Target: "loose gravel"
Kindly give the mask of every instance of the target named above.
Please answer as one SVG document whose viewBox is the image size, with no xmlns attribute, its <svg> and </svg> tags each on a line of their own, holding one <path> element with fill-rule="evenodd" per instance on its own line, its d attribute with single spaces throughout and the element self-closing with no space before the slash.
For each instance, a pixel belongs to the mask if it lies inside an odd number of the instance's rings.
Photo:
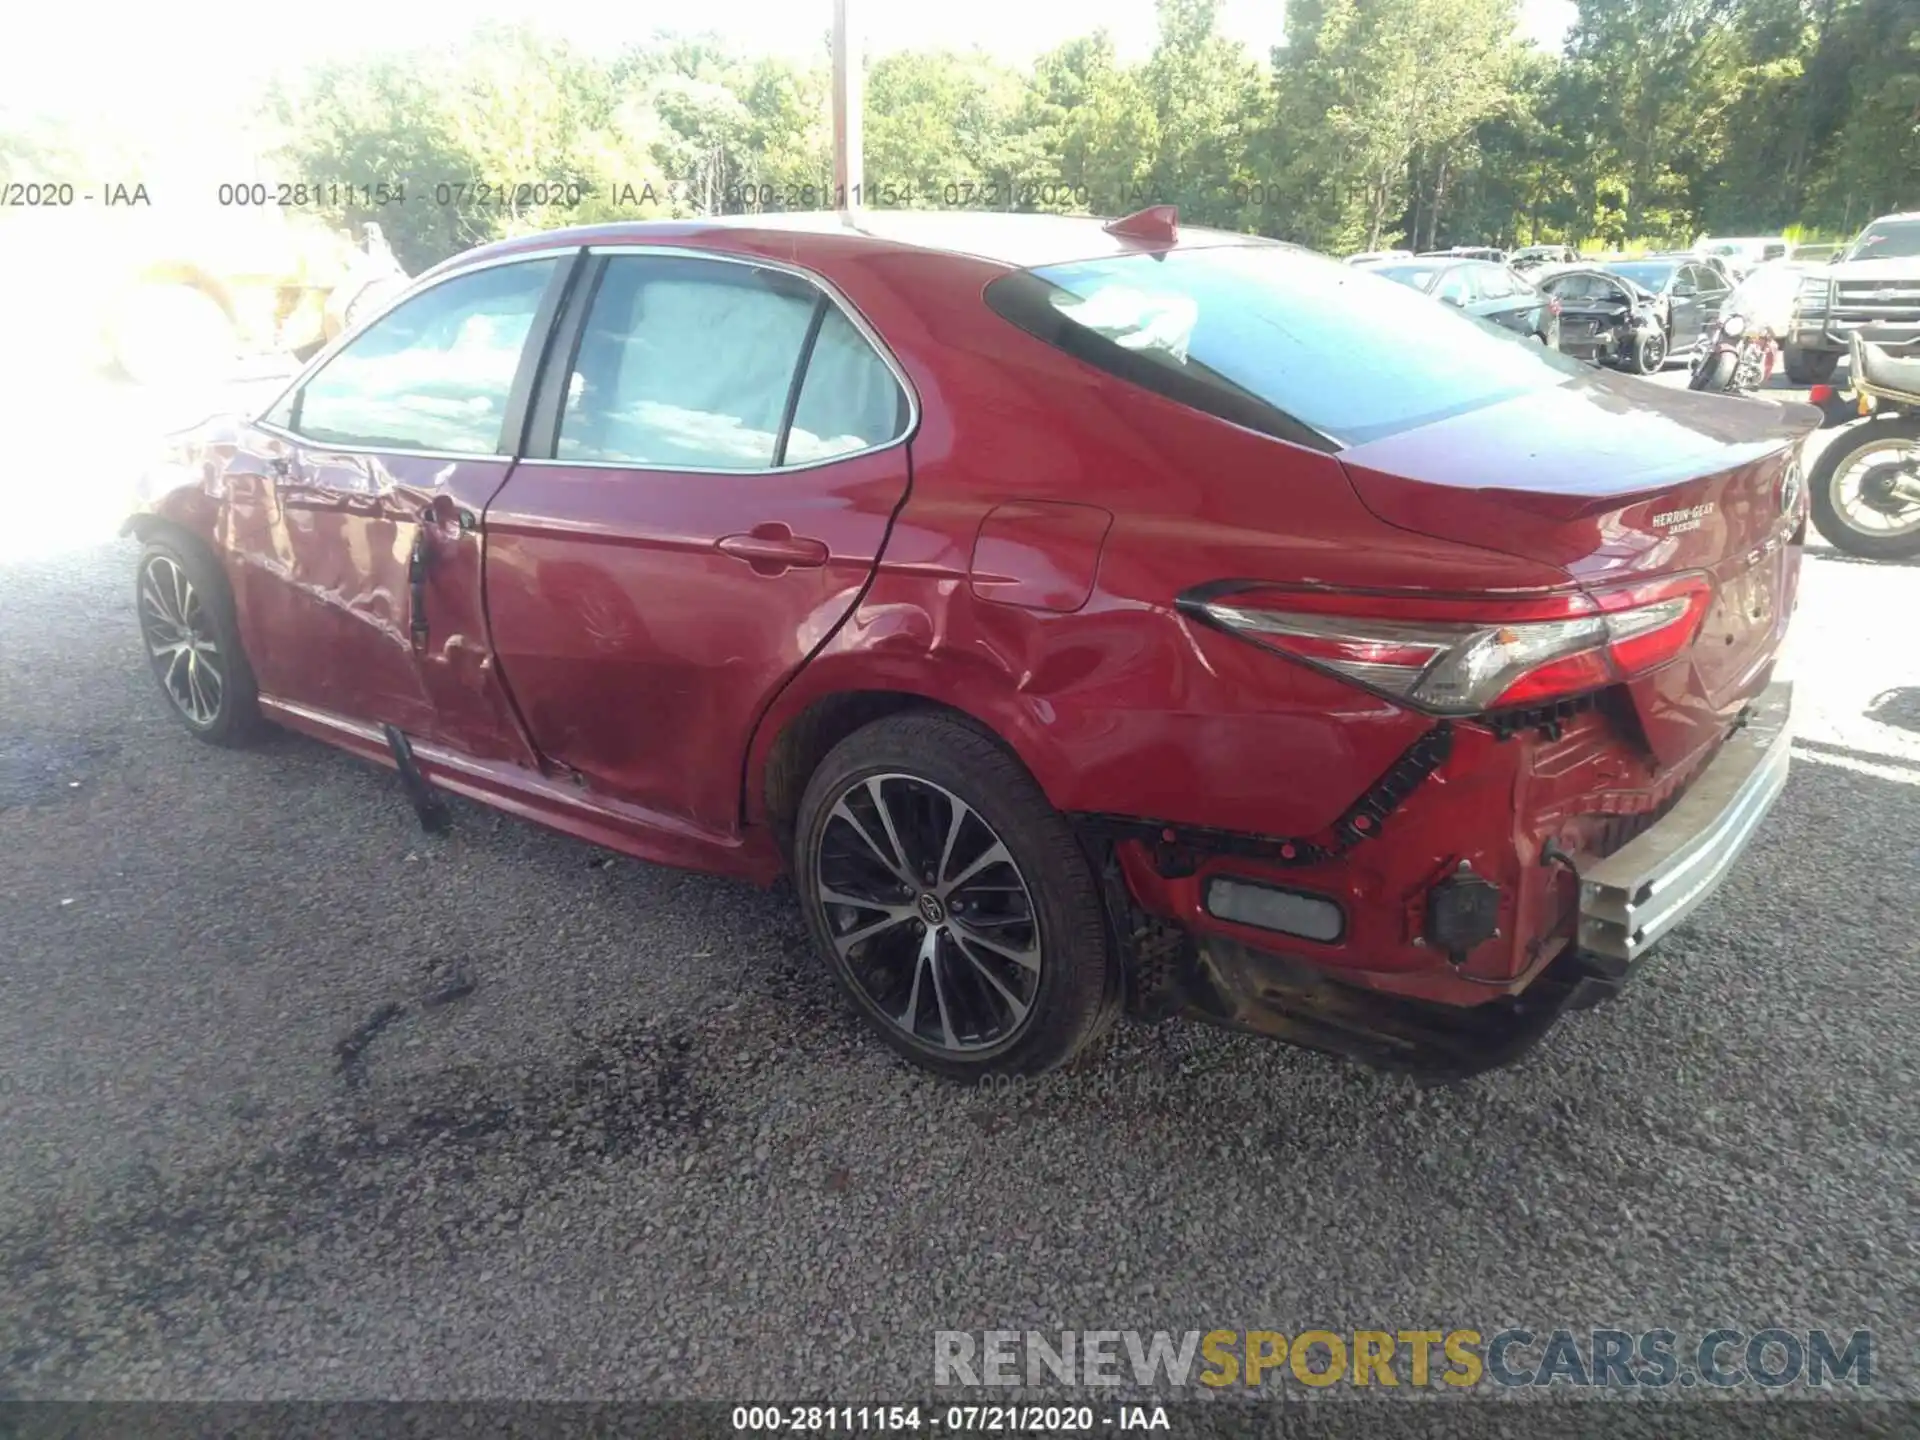
<svg viewBox="0 0 1920 1440">
<path fill-rule="evenodd" d="M 1796 663 L 1815 723 L 1774 817 L 1731 879 L 1619 1002 L 1572 1017 L 1517 1067 L 1452 1088 L 1428 1088 L 1297 1050 L 1186 1025 L 1126 1026 L 1057 1085 L 1017 1095 L 956 1088 L 912 1072 L 861 1031 L 812 955 L 788 895 L 636 864 L 458 801 L 451 835 L 425 836 L 388 773 L 290 735 L 238 754 L 196 745 L 167 718 L 134 638 L 130 541 L 0 563 L 0 1397 L 898 1398 L 929 1395 L 934 1331 L 991 1328 L 1554 1328 L 1873 1327 L 1877 1391 L 1920 1398 L 1911 1322 L 1920 1311 L 1920 986 L 1920 721 L 1920 569 L 1811 558 Z"/>
</svg>

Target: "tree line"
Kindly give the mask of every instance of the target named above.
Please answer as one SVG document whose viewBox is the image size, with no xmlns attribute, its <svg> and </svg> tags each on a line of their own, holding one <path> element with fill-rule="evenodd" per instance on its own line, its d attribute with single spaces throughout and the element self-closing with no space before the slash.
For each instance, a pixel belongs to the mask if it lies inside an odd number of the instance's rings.
<svg viewBox="0 0 1920 1440">
<path fill-rule="evenodd" d="M 1516 0 L 1287 0 L 1287 41 L 1264 57 L 1220 33 L 1220 0 L 1158 0 L 1158 41 L 1145 60 L 1127 63 L 1104 31 L 1072 39 L 1018 68 L 976 52 L 899 52 L 868 61 L 863 204 L 1118 212 L 1173 202 L 1187 221 L 1264 233 L 1338 254 L 1362 248 L 1561 242 L 1596 249 L 1691 243 L 1701 232 L 1842 236 L 1887 209 L 1920 205 L 1920 0 L 1582 0 L 1562 51 L 1544 53 L 1516 33 Z M 827 48 L 812 62 L 744 52 L 710 37 L 663 34 L 613 55 L 593 54 L 525 29 L 486 28 L 445 47 L 314 67 L 269 89 L 274 173 L 314 185 L 320 213 L 337 224 L 376 220 L 415 269 L 499 234 L 562 223 L 833 206 Z M 362 187 L 407 182 L 407 203 Z"/>
</svg>

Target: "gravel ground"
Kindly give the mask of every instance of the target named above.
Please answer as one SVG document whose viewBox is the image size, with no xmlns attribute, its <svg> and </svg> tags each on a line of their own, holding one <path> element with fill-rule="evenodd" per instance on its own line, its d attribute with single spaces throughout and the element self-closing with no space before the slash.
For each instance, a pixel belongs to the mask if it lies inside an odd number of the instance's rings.
<svg viewBox="0 0 1920 1440">
<path fill-rule="evenodd" d="M 0 804 L 6 843 L 0 929 L 0 1394 L 21 1398 L 501 1397 L 894 1399 L 929 1395 L 934 1331 L 988 1328 L 1652 1328 L 1872 1327 L 1877 1391 L 1920 1398 L 1912 1320 L 1920 1311 L 1920 1005 L 1914 986 L 1920 865 L 1920 570 L 1812 552 L 1792 663 L 1807 701 L 1794 778 L 1746 860 L 1620 1002 L 1570 1018 L 1523 1064 L 1454 1088 L 1427 1089 L 1315 1055 L 1188 1025 L 1126 1026 L 1057 1087 L 1017 1097 L 949 1087 L 899 1065 L 842 1009 L 784 894 L 643 866 L 456 801 L 452 834 L 423 836 L 389 774 L 290 735 L 243 754 L 197 746 L 170 721 L 140 660 L 131 605 L 131 543 L 78 536 L 57 552 L 0 559 Z"/>
</svg>

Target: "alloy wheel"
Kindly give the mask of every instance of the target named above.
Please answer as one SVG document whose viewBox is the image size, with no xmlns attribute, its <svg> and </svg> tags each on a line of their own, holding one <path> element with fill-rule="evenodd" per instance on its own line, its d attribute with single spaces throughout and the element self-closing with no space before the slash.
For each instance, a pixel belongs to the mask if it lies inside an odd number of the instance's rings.
<svg viewBox="0 0 1920 1440">
<path fill-rule="evenodd" d="M 1904 497 L 1920 491 L 1920 444 L 1905 437 L 1889 437 L 1849 457 L 1830 479 L 1833 506 L 1847 524 L 1865 536 L 1899 538 L 1920 529 L 1920 503 Z"/>
<path fill-rule="evenodd" d="M 220 652 L 202 597 L 179 564 L 165 555 L 153 555 L 142 569 L 139 591 L 139 612 L 142 635 L 152 666 L 169 698 L 191 725 L 205 730 L 217 721 L 226 692 L 226 664 Z"/>
<path fill-rule="evenodd" d="M 1043 965 L 1040 929 L 1031 889 L 1003 840 L 978 812 L 951 791 L 917 776 L 890 772 L 852 781 L 836 799 L 820 832 L 812 878 L 832 942 L 850 977 L 874 1010 L 920 1046 L 972 1057 L 1004 1047 L 1018 1035 L 1035 1009 Z"/>
</svg>

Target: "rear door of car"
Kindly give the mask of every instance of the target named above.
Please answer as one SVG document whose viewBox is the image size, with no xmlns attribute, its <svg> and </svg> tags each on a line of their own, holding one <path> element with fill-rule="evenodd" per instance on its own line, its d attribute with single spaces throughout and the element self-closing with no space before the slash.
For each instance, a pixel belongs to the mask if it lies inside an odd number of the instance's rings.
<svg viewBox="0 0 1920 1440">
<path fill-rule="evenodd" d="M 488 510 L 487 594 L 495 651 L 539 752 L 587 791 L 715 837 L 737 829 L 742 760 L 754 724 L 776 692 L 843 621 L 868 582 L 910 478 L 907 438 L 916 412 L 904 378 L 868 325 L 818 277 L 789 266 L 738 256 L 628 246 L 595 250 L 561 320 L 534 399 L 526 456 Z"/>
<path fill-rule="evenodd" d="M 1531 333 L 1533 310 L 1538 298 L 1529 290 L 1523 294 L 1523 289 L 1505 267 L 1489 262 L 1475 262 L 1465 268 L 1473 296 L 1467 307 L 1471 313 L 1520 333 Z"/>
</svg>

